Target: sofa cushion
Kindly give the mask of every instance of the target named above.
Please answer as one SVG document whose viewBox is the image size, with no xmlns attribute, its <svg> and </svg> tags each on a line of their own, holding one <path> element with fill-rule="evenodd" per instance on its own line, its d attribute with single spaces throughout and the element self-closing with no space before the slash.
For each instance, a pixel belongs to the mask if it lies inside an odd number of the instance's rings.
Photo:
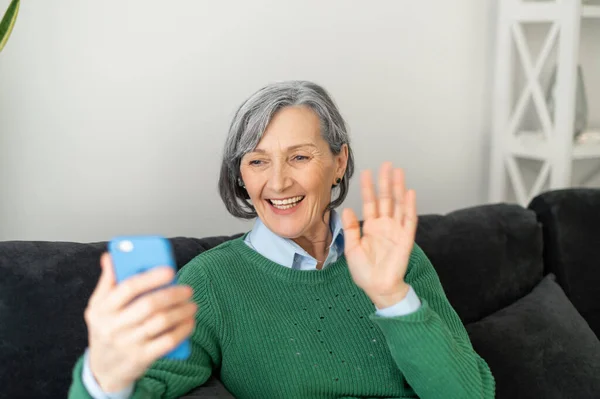
<svg viewBox="0 0 600 399">
<path fill-rule="evenodd" d="M 515 205 L 500 204 L 473 207 L 453 212 L 444 216 L 432 215 L 420 217 L 416 240 L 427 255 L 438 273 L 447 296 L 464 323 L 476 321 L 505 307 L 527 294 L 541 279 L 543 274 L 542 251 L 542 233 L 534 212 Z"/>
<path fill-rule="evenodd" d="M 554 275 L 547 275 L 531 293 L 513 304 L 467 327 L 474 348 L 487 362 L 496 380 L 497 388 L 497 398 L 544 398 L 548 399 L 569 398 L 587 399 L 597 398 L 600 391 L 600 342 L 588 325 L 571 303 L 555 280 Z"/>
<path fill-rule="evenodd" d="M 86 244 L 58 242 L 0 242 L 0 358 L 7 367 L 0 367 L 0 398 L 34 397 L 39 398 L 65 398 L 70 384 L 72 367 L 87 345 L 87 332 L 83 317 L 83 312 L 100 274 L 99 259 L 102 252 L 106 250 L 106 243 Z M 207 239 L 175 238 L 171 240 L 178 266 L 181 267 L 198 254 L 233 237 L 212 237 Z"/>
<path fill-rule="evenodd" d="M 544 243 L 544 256 L 546 271 L 556 274 L 558 282 L 577 309 L 588 322 L 593 331 L 600 337 L 600 261 L 600 189 L 570 189 L 547 192 L 533 199 L 529 207 L 536 212 L 538 219 L 543 225 Z"/>
</svg>

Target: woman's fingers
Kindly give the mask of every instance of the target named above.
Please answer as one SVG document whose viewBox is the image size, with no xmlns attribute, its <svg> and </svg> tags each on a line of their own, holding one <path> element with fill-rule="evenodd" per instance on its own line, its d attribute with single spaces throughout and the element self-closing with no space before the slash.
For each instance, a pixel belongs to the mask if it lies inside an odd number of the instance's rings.
<svg viewBox="0 0 600 399">
<path fill-rule="evenodd" d="M 178 306 L 188 302 L 193 293 L 191 287 L 181 285 L 177 285 L 165 288 L 146 294 L 124 309 L 118 316 L 115 327 L 119 330 L 138 325 L 155 314 L 169 308 Z"/>
<path fill-rule="evenodd" d="M 373 183 L 372 174 L 370 170 L 366 170 L 361 173 L 361 193 L 363 204 L 363 219 L 366 221 L 370 219 L 378 218 L 377 200 L 375 192 L 375 188 Z"/>
<path fill-rule="evenodd" d="M 384 162 L 380 168 L 378 180 L 379 192 L 379 197 L 376 196 L 371 171 L 367 170 L 361 173 L 361 191 L 363 203 L 363 217 L 365 221 L 380 217 L 393 217 L 395 221 L 403 225 L 408 220 L 416 226 L 416 195 L 412 189 L 411 199 L 409 203 L 408 193 L 405 187 L 405 176 L 404 171 L 400 168 L 393 168 L 392 162 Z"/>
<path fill-rule="evenodd" d="M 191 334 L 194 328 L 195 324 L 194 320 L 188 320 L 188 321 L 178 324 L 175 328 L 148 342 L 145 347 L 144 354 L 147 359 L 152 360 L 157 359 L 165 355 L 174 349 L 186 338 Z"/>
<path fill-rule="evenodd" d="M 197 310 L 197 304 L 188 302 L 156 314 L 149 319 L 139 327 L 139 333 L 143 334 L 138 338 L 151 340 L 171 330 L 181 324 L 193 320 Z"/>
<path fill-rule="evenodd" d="M 107 300 L 106 307 L 107 310 L 119 310 L 125 307 L 135 298 L 143 294 L 171 283 L 174 277 L 174 271 L 168 267 L 158 267 L 151 270 L 131 277 L 118 284 L 113 293 Z"/>
<path fill-rule="evenodd" d="M 356 215 L 353 210 L 349 208 L 345 208 L 342 213 L 342 222 L 344 233 L 344 239 L 345 243 L 344 245 L 346 253 L 350 253 L 353 249 L 360 245 L 361 234 L 360 233 L 360 225 Z"/>
<path fill-rule="evenodd" d="M 392 217 L 394 210 L 394 199 L 392 193 L 392 179 L 393 167 L 391 162 L 385 162 L 380 167 L 378 183 L 379 189 L 379 199 L 378 204 L 379 216 L 384 217 Z"/>
<path fill-rule="evenodd" d="M 418 219 L 416 205 L 416 192 L 412 189 L 407 192 L 405 197 L 404 218 L 403 222 L 404 226 L 413 237 L 416 233 L 417 223 Z"/>
<path fill-rule="evenodd" d="M 115 277 L 111 259 L 109 253 L 103 253 L 100 260 L 101 270 L 102 268 L 101 275 L 95 289 L 92 294 L 89 301 L 90 303 L 94 303 L 105 299 L 109 292 L 113 289 L 116 284 L 116 279 Z"/>
<path fill-rule="evenodd" d="M 405 201 L 405 178 L 403 170 L 399 168 L 393 169 L 393 186 L 394 208 L 394 219 L 398 222 L 403 223 L 405 211 L 404 207 Z"/>
</svg>

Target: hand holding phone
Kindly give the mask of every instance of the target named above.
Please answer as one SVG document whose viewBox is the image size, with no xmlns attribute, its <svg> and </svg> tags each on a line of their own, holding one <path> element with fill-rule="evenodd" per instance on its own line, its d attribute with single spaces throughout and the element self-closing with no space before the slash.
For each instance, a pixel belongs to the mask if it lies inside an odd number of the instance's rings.
<svg viewBox="0 0 600 399">
<path fill-rule="evenodd" d="M 175 284 L 175 264 L 168 240 L 158 237 L 118 237 L 109 244 L 110 254 L 103 254 L 101 260 L 102 273 L 84 314 L 88 330 L 90 368 L 97 382 L 106 394 L 119 391 L 134 384 L 158 358 L 185 359 L 190 353 L 188 338 L 193 331 L 197 306 L 192 300 L 192 287 Z"/>
<path fill-rule="evenodd" d="M 112 259 L 116 277 L 117 284 L 135 275 L 149 271 L 157 267 L 163 266 L 170 267 L 175 274 L 177 269 L 175 260 L 170 242 L 165 238 L 157 236 L 132 236 L 128 237 L 116 237 L 109 242 L 108 246 Z M 191 353 L 189 339 L 186 339 L 172 351 L 163 357 L 170 359 L 187 359 Z M 176 283 L 175 278 L 170 284 L 172 285 Z"/>
</svg>

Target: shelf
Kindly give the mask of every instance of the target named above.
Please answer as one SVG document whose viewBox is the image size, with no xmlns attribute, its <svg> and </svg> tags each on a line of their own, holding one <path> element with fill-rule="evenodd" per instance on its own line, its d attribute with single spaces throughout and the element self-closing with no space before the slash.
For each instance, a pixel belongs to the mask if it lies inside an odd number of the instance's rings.
<svg viewBox="0 0 600 399">
<path fill-rule="evenodd" d="M 558 8 L 555 3 L 551 2 L 522 2 L 515 6 L 514 17 L 517 21 L 524 22 L 538 22 L 553 21 L 557 19 L 558 15 Z"/>
<path fill-rule="evenodd" d="M 550 156 L 552 147 L 550 143 L 541 132 L 530 132 L 524 131 L 510 140 L 509 144 L 510 154 L 523 158 L 539 160 L 546 160 Z M 600 131 L 590 131 L 583 133 L 577 141 L 573 143 L 572 154 L 572 160 L 578 160 L 600 158 Z"/>
<path fill-rule="evenodd" d="M 582 17 L 585 18 L 600 18 L 600 5 L 583 5 L 582 13 Z"/>
<path fill-rule="evenodd" d="M 533 132 L 521 132 L 521 133 L 511 138 L 509 144 L 510 154 L 519 157 L 528 159 L 543 160 L 547 159 L 550 152 L 550 147 L 549 143 L 541 133 Z"/>
<path fill-rule="evenodd" d="M 492 114 L 493 129 L 489 195 L 490 201 L 501 202 L 515 196 L 521 205 L 526 206 L 531 196 L 536 195 L 543 189 L 553 190 L 572 186 L 573 169 L 580 164 L 579 160 L 595 160 L 599 167 L 583 181 L 589 182 L 600 173 L 600 130 L 588 130 L 573 140 L 572 124 L 568 123 L 576 106 L 577 73 L 573 73 L 577 66 L 581 39 L 585 39 L 581 32 L 586 20 L 592 23 L 600 22 L 600 0 L 499 0 L 498 7 L 496 49 Z M 565 72 L 560 74 L 562 95 L 568 94 L 563 102 L 558 102 L 552 113 L 543 112 L 544 95 L 541 85 L 541 72 L 548 63 L 549 54 L 556 50 L 556 65 Z M 539 55 L 534 57 L 527 43 L 525 25 L 551 25 Z M 515 133 L 515 127 L 524 122 L 527 96 L 531 96 L 539 115 L 547 120 L 540 120 L 545 128 L 542 132 L 537 125 L 529 131 L 518 129 Z M 527 187 L 517 161 L 523 159 L 536 160 L 544 163 L 532 187 Z M 526 88 L 515 105 L 513 92 L 519 68 L 516 57 L 520 59 L 525 75 Z M 512 185 L 514 196 L 508 194 Z M 547 138 L 544 132 L 550 133 Z"/>
<path fill-rule="evenodd" d="M 600 153 L 600 130 L 588 130 L 582 134 L 574 144 L 573 151 L 573 159 L 585 159 L 598 158 Z"/>
<path fill-rule="evenodd" d="M 553 2 L 522 2 L 515 6 L 514 17 L 517 21 L 524 22 L 549 22 L 557 20 L 559 16 L 559 9 L 557 3 Z M 595 4 L 587 5 L 583 4 L 582 7 L 582 18 L 600 18 L 600 5 Z"/>
</svg>

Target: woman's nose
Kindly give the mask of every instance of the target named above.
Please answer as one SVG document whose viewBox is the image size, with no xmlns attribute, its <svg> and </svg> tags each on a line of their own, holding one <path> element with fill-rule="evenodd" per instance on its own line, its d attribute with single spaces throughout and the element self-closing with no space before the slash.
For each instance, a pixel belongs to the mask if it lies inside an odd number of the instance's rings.
<svg viewBox="0 0 600 399">
<path fill-rule="evenodd" d="M 269 178 L 268 185 L 269 189 L 275 192 L 282 192 L 291 186 L 291 179 L 288 173 L 287 168 L 279 166 L 272 167 L 272 172 Z"/>
</svg>

